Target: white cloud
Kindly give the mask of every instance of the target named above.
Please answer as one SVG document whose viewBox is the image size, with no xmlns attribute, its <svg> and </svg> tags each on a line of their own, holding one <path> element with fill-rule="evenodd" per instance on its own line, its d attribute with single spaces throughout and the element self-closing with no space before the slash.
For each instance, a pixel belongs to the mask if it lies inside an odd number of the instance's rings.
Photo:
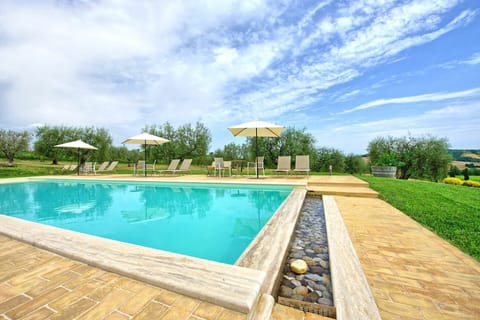
<svg viewBox="0 0 480 320">
<path fill-rule="evenodd" d="M 353 108 L 342 111 L 336 114 L 345 114 L 381 106 L 393 104 L 401 104 L 422 102 L 429 101 L 436 101 L 449 100 L 459 98 L 463 98 L 474 97 L 480 95 L 480 88 L 473 88 L 475 89 L 446 93 L 434 93 L 412 96 L 398 98 L 386 99 L 381 99 L 362 104 Z"/>
<path fill-rule="evenodd" d="M 458 66 L 459 65 L 476 65 L 480 64 L 480 52 L 478 52 L 473 54 L 469 57 L 465 59 L 460 60 L 456 60 L 441 64 L 437 67 L 448 69 L 452 69 Z"/>
<path fill-rule="evenodd" d="M 471 65 L 473 65 L 480 64 L 480 53 L 474 53 L 469 59 L 465 60 L 464 64 L 465 63 Z"/>
<path fill-rule="evenodd" d="M 320 130 L 313 130 L 314 134 L 318 141 L 319 145 L 333 147 L 343 150 L 349 150 L 355 153 L 361 154 L 365 153 L 369 142 L 373 139 L 380 136 L 393 136 L 397 137 L 406 136 L 410 134 L 416 136 L 430 135 L 441 138 L 448 137 L 450 143 L 453 148 L 473 148 L 478 147 L 480 132 L 478 124 L 480 121 L 480 99 L 469 103 L 459 104 L 453 104 L 443 107 L 414 115 L 407 116 L 387 117 L 382 119 L 369 121 L 365 120 L 354 123 L 348 121 L 341 125 L 334 124 L 326 125 Z M 336 139 L 331 139 L 333 135 Z"/>
<path fill-rule="evenodd" d="M 225 127 L 227 122 L 243 121 L 245 117 L 302 121 L 321 107 L 329 89 L 361 77 L 368 69 L 399 59 L 398 54 L 414 46 L 425 44 L 467 24 L 476 17 L 476 12 L 467 10 L 460 13 L 452 12 L 453 20 L 447 21 L 445 15 L 459 2 L 454 0 L 394 1 L 365 0 L 346 2 L 327 0 L 316 3 L 291 1 L 255 0 L 158 1 L 136 2 L 116 0 L 96 1 L 77 1 L 25 2 L 3 0 L 0 15 L 0 109 L 2 126 L 26 126 L 36 123 L 103 126 L 111 129 L 114 136 L 126 129 L 125 136 L 138 131 L 145 125 L 169 121 L 175 124 L 204 120 L 212 128 Z M 337 100 L 354 99 L 361 95 L 358 90 L 353 90 Z M 472 56 L 471 63 L 478 63 L 478 56 Z"/>
</svg>

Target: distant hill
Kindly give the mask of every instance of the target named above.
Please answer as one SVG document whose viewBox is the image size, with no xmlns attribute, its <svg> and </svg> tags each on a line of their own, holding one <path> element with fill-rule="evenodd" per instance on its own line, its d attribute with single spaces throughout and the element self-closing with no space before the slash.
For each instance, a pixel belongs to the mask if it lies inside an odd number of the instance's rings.
<svg viewBox="0 0 480 320">
<path fill-rule="evenodd" d="M 449 149 L 449 152 L 452 156 L 454 161 L 473 162 L 480 162 L 480 150 L 471 150 L 453 149 Z"/>
</svg>

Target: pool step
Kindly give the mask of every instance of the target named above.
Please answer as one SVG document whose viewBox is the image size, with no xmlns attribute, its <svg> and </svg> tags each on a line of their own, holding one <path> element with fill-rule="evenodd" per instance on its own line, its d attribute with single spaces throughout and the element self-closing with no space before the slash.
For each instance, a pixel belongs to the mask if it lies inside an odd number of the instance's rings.
<svg viewBox="0 0 480 320">
<path fill-rule="evenodd" d="M 311 186 L 309 182 L 307 189 L 308 195 L 318 196 L 323 195 L 327 195 L 348 196 L 352 197 L 373 198 L 378 198 L 378 192 L 375 191 L 367 187 L 361 187 L 343 186 L 337 185 L 333 186 L 317 185 L 312 185 Z"/>
<path fill-rule="evenodd" d="M 355 177 L 351 176 L 310 176 L 308 180 L 308 186 L 328 186 L 349 187 L 364 187 L 368 188 L 368 183 Z"/>
<path fill-rule="evenodd" d="M 378 198 L 378 194 L 375 190 L 370 189 L 368 183 L 353 176 L 311 176 L 308 180 L 307 190 L 309 195 L 317 196 L 324 195 L 329 195 L 348 196 L 355 197 Z"/>
</svg>

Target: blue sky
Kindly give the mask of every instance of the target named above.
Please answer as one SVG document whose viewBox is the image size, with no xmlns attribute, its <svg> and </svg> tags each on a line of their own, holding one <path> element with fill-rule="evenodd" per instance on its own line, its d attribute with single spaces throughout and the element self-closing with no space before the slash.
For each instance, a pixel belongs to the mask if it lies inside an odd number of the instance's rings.
<svg viewBox="0 0 480 320">
<path fill-rule="evenodd" d="M 251 0 L 131 1 L 44 1 L 0 0 L 0 128 L 33 131 L 37 125 L 97 126 L 108 129 L 117 146 L 126 138 L 139 133 L 144 126 L 169 122 L 176 126 L 201 121 L 211 129 L 213 150 L 231 142 L 243 143 L 245 138 L 233 138 L 226 127 L 257 119 L 297 128 L 304 128 L 316 138 L 318 146 L 334 147 L 348 153 L 364 154 L 369 141 L 378 136 L 430 135 L 448 138 L 452 148 L 480 148 L 480 0 L 435 0 L 415 1 L 361 0 L 327 1 Z"/>
</svg>

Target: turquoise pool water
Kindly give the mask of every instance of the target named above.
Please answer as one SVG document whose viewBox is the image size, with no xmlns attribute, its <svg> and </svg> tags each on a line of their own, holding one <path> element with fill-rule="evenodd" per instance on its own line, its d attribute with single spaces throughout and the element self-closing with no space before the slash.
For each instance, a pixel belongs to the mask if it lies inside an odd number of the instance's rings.
<svg viewBox="0 0 480 320">
<path fill-rule="evenodd" d="M 287 186 L 264 186 L 158 183 L 112 182 L 57 180 L 48 180 L 22 183 L 0 184 L 0 213 L 19 218 L 88 234 L 153 248 L 226 263 L 233 264 L 294 188 Z"/>
</svg>

